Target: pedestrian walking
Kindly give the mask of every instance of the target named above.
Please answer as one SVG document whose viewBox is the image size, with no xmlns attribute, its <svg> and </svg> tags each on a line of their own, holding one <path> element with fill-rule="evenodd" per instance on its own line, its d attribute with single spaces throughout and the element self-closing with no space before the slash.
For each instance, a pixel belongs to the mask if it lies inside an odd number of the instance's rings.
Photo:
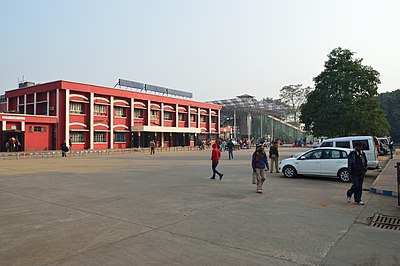
<svg viewBox="0 0 400 266">
<path fill-rule="evenodd" d="M 270 173 L 272 173 L 275 165 L 275 169 L 276 173 L 279 173 L 278 166 L 279 153 L 278 148 L 278 144 L 275 140 L 269 150 L 269 157 L 271 160 Z"/>
<path fill-rule="evenodd" d="M 218 148 L 216 143 L 215 142 L 212 146 L 213 150 L 212 151 L 211 157 L 212 165 L 213 176 L 209 179 L 215 179 L 215 176 L 217 173 L 221 180 L 223 176 L 224 175 L 217 170 L 217 166 L 218 166 L 221 155 L 221 153 L 219 149 Z"/>
<path fill-rule="evenodd" d="M 156 141 L 152 140 L 150 142 L 150 155 L 154 155 L 155 153 L 155 142 Z"/>
<path fill-rule="evenodd" d="M 365 154 L 362 149 L 362 142 L 356 142 L 354 150 L 350 152 L 348 159 L 348 170 L 349 178 L 352 179 L 352 184 L 351 188 L 347 192 L 347 200 L 350 204 L 353 193 L 354 195 L 355 204 L 362 205 L 366 204 L 361 200 L 362 196 L 362 191 L 363 181 L 365 174 L 367 170 L 367 159 Z"/>
<path fill-rule="evenodd" d="M 262 186 L 265 180 L 265 176 L 266 168 L 268 171 L 268 161 L 267 156 L 262 145 L 258 144 L 255 151 L 252 156 L 252 163 L 253 173 L 255 174 L 257 181 L 256 179 L 257 187 L 256 192 L 258 193 L 262 193 Z"/>
<path fill-rule="evenodd" d="M 230 160 L 234 158 L 233 154 L 234 146 L 232 139 L 230 139 L 230 140 L 227 144 L 228 153 L 229 157 L 229 161 Z"/>
<path fill-rule="evenodd" d="M 66 143 L 64 141 L 61 145 L 62 157 L 67 157 L 67 153 L 69 150 L 69 149 Z"/>
<path fill-rule="evenodd" d="M 394 144 L 392 139 L 389 143 L 390 155 L 390 159 L 393 159 L 393 156 Z"/>
</svg>

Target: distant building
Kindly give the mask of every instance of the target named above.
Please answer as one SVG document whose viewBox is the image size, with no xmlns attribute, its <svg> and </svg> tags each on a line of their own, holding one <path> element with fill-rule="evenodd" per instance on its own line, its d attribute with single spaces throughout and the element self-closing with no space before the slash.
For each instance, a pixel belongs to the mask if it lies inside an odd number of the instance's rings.
<svg viewBox="0 0 400 266">
<path fill-rule="evenodd" d="M 215 104 L 199 102 L 188 99 L 146 93 L 118 88 L 112 88 L 61 80 L 44 84 L 24 83 L 18 89 L 7 91 L 0 101 L 0 129 L 1 151 L 5 149 L 4 143 L 13 136 L 21 141 L 23 150 L 51 150 L 60 149 L 61 143 L 72 141 L 73 150 L 94 149 L 109 149 L 139 147 L 148 147 L 151 140 L 155 140 L 158 147 L 181 146 L 196 146 L 200 140 L 215 140 L 220 132 L 220 106 Z"/>
<path fill-rule="evenodd" d="M 221 127 L 225 128 L 228 127 L 232 128 L 231 138 L 248 138 L 256 140 L 260 138 L 271 139 L 269 140 L 278 139 L 287 143 L 293 143 L 295 140 L 306 137 L 306 133 L 300 128 L 294 126 L 276 117 L 278 116 L 282 116 L 285 110 L 285 106 L 271 102 L 259 101 L 252 96 L 247 94 L 244 94 L 231 99 L 218 100 L 210 101 L 209 103 L 217 104 L 221 106 Z"/>
</svg>

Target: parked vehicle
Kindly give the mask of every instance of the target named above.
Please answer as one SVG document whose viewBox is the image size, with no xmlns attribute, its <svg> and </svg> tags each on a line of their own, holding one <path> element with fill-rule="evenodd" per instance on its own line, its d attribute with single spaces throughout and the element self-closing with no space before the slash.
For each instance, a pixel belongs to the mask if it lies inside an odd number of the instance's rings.
<svg viewBox="0 0 400 266">
<path fill-rule="evenodd" d="M 306 175 L 329 176 L 338 176 L 342 182 L 349 182 L 350 180 L 348 173 L 348 156 L 351 151 L 351 149 L 326 147 L 327 148 L 316 148 L 287 159 L 282 160 L 279 166 L 279 171 L 281 171 L 285 177 L 294 177 L 298 175 Z"/>
<path fill-rule="evenodd" d="M 356 142 L 361 142 L 363 146 L 362 145 L 362 149 L 365 153 L 368 161 L 368 168 L 373 169 L 379 168 L 379 164 L 378 157 L 379 142 L 376 137 L 368 136 L 351 136 L 347 137 L 343 137 L 324 140 L 319 147 L 336 147 L 345 148 L 353 150 Z"/>
<path fill-rule="evenodd" d="M 382 154 L 385 155 L 390 152 L 389 143 L 390 143 L 390 139 L 387 137 L 379 137 L 378 140 L 380 141 L 382 149 Z"/>
</svg>

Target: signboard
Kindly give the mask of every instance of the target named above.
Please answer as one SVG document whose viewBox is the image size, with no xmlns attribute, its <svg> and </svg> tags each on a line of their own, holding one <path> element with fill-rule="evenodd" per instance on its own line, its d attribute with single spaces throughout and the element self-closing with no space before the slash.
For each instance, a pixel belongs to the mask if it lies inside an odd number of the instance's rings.
<svg viewBox="0 0 400 266">
<path fill-rule="evenodd" d="M 2 118 L 4 120 L 25 120 L 25 117 L 17 116 L 9 116 L 3 115 Z"/>
</svg>

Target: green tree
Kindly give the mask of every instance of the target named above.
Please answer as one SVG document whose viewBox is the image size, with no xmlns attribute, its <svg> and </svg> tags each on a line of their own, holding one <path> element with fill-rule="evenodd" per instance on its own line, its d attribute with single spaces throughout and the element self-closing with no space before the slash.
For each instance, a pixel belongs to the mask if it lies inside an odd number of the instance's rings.
<svg viewBox="0 0 400 266">
<path fill-rule="evenodd" d="M 286 114 L 291 117 L 293 118 L 294 125 L 298 125 L 298 119 L 300 112 L 300 106 L 305 102 L 307 94 L 310 92 L 311 88 L 309 87 L 302 87 L 302 84 L 298 84 L 296 85 L 292 85 L 284 86 L 280 91 L 280 93 L 279 98 L 280 96 L 282 102 L 287 106 L 286 110 Z"/>
<path fill-rule="evenodd" d="M 391 127 L 390 130 L 390 135 L 393 139 L 393 141 L 397 143 L 400 142 L 400 91 L 399 89 L 395 91 L 379 94 L 379 101 L 380 99 L 382 109 L 386 112 L 386 116 L 389 123 Z"/>
<path fill-rule="evenodd" d="M 305 129 L 317 136 L 326 136 L 331 137 L 351 135 L 383 135 L 387 134 L 389 127 L 384 113 L 377 98 L 376 99 L 378 84 L 380 84 L 379 73 L 371 67 L 362 64 L 362 59 L 353 58 L 354 53 L 347 49 L 343 49 L 339 47 L 335 49 L 328 55 L 328 59 L 325 63 L 325 68 L 318 76 L 314 78 L 315 85 L 315 89 L 308 94 L 307 100 L 301 107 L 301 112 L 300 119 L 305 125 Z"/>
</svg>

